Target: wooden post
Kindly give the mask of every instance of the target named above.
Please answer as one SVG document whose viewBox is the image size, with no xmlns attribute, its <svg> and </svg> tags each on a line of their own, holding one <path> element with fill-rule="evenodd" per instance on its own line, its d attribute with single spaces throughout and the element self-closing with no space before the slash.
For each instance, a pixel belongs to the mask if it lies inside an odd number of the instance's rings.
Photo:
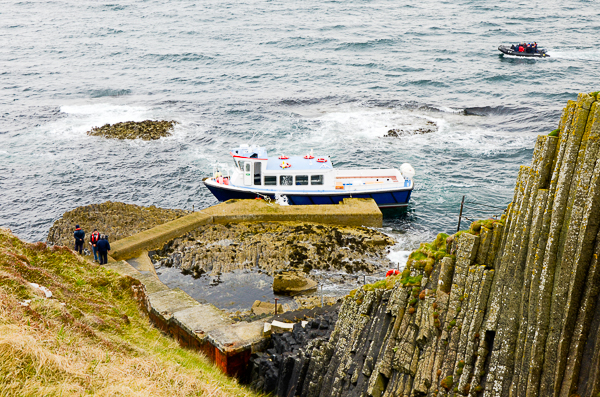
<svg viewBox="0 0 600 397">
<path fill-rule="evenodd" d="M 321 295 L 321 306 L 322 308 L 324 304 L 323 289 L 323 284 L 320 285 Z"/>
<path fill-rule="evenodd" d="M 464 195 L 463 195 L 461 203 L 459 217 L 458 221 L 457 232 L 461 231 L 460 230 L 460 227 L 463 210 L 464 203 L 465 197 Z"/>
<path fill-rule="evenodd" d="M 275 310 L 274 314 L 277 315 L 277 306 L 278 298 L 273 299 L 275 300 Z"/>
</svg>

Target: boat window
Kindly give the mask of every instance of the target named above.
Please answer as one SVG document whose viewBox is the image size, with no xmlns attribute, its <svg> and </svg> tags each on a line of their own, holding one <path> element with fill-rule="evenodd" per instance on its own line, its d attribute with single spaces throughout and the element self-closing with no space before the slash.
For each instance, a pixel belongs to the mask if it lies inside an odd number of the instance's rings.
<svg viewBox="0 0 600 397">
<path fill-rule="evenodd" d="M 311 175 L 311 185 L 323 185 L 323 175 Z"/>
<path fill-rule="evenodd" d="M 275 176 L 264 176 L 264 185 L 273 186 L 277 185 L 277 177 Z"/>
<path fill-rule="evenodd" d="M 251 164 L 250 162 L 246 162 L 245 165 L 246 167 L 245 172 L 250 173 L 251 171 Z"/>
<path fill-rule="evenodd" d="M 259 162 L 255 162 L 254 165 L 254 185 L 261 185 L 262 178 L 261 177 L 261 163 Z"/>
<path fill-rule="evenodd" d="M 239 166 L 239 168 L 242 172 L 244 168 L 243 165 L 242 160 L 239 160 L 238 164 Z"/>
<path fill-rule="evenodd" d="M 280 185 L 293 185 L 293 176 L 291 175 L 281 175 L 280 178 Z"/>
<path fill-rule="evenodd" d="M 308 175 L 298 175 L 294 178 L 296 178 L 296 185 L 308 185 Z"/>
</svg>

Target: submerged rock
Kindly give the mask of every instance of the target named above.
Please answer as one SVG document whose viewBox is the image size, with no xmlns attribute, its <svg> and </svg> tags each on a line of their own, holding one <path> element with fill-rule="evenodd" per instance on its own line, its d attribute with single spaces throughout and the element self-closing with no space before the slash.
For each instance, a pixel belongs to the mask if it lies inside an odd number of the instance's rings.
<svg viewBox="0 0 600 397">
<path fill-rule="evenodd" d="M 106 124 L 101 127 L 94 127 L 86 134 L 92 136 L 101 136 L 106 138 L 129 139 L 156 140 L 171 135 L 170 131 L 175 127 L 176 121 L 154 120 L 144 120 L 146 121 L 136 122 L 132 121 L 115 123 L 116 124 Z"/>
</svg>

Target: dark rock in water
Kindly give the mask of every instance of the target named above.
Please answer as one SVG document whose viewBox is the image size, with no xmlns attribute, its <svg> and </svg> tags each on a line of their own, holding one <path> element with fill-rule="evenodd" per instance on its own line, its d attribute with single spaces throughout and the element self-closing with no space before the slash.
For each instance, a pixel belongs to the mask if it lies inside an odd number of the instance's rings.
<svg viewBox="0 0 600 397">
<path fill-rule="evenodd" d="M 405 136 L 417 135 L 436 132 L 437 130 L 437 124 L 431 121 L 427 121 L 426 126 L 415 129 L 406 129 L 408 130 L 398 128 L 394 129 L 390 129 L 384 137 L 399 138 Z"/>
<path fill-rule="evenodd" d="M 135 122 L 131 121 L 127 122 L 122 122 L 114 124 L 106 124 L 101 127 L 94 127 L 86 133 L 91 136 L 101 136 L 106 138 L 127 139 L 136 139 L 140 138 L 144 140 L 156 140 L 171 135 L 170 131 L 175 127 L 176 121 L 170 121 L 146 120 L 141 122 Z"/>
</svg>

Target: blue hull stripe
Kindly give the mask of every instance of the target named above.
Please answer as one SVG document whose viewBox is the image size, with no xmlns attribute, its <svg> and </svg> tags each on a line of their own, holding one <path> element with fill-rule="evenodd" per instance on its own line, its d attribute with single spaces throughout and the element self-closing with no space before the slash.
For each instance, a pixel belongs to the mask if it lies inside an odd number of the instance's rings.
<svg viewBox="0 0 600 397">
<path fill-rule="evenodd" d="M 329 195 L 287 195 L 288 201 L 291 205 L 313 205 L 336 204 L 340 202 L 345 198 L 371 198 L 381 207 L 395 207 L 408 205 L 411 194 L 411 190 L 388 192 L 364 194 L 353 194 L 351 197 L 349 194 Z M 260 196 L 255 193 L 228 189 L 217 188 L 206 184 L 207 187 L 219 201 L 226 201 L 230 199 L 254 199 Z M 275 195 L 266 195 L 273 199 Z"/>
</svg>

